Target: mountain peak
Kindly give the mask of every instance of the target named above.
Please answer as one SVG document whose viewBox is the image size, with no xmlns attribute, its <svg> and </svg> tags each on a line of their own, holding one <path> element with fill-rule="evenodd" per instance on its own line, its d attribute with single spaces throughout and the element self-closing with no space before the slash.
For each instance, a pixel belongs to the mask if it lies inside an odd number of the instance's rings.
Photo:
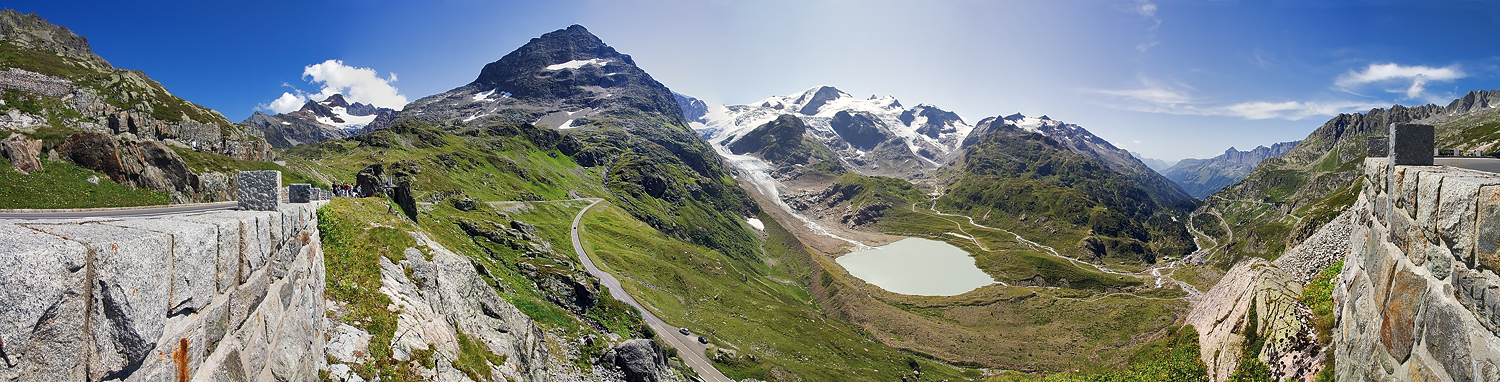
<svg viewBox="0 0 1500 382">
<path fill-rule="evenodd" d="M 1008 115 L 1002 118 L 1004 120 L 1013 122 L 1022 120 L 1027 117 L 1020 113 L 1013 113 L 1015 114 Z"/>
<path fill-rule="evenodd" d="M 321 103 L 329 107 L 349 107 L 350 105 L 341 94 L 336 93 L 326 98 Z"/>
<path fill-rule="evenodd" d="M 619 61 L 634 66 L 634 62 L 628 56 L 619 53 L 581 25 L 573 25 L 565 29 L 556 30 L 532 39 L 521 47 L 507 54 L 499 60 L 486 65 L 473 83 L 488 88 L 522 77 L 529 77 L 534 72 L 546 70 L 576 69 L 592 64 L 601 66 L 610 61 Z M 501 89 L 520 97 L 531 95 L 527 91 L 533 89 Z"/>
</svg>

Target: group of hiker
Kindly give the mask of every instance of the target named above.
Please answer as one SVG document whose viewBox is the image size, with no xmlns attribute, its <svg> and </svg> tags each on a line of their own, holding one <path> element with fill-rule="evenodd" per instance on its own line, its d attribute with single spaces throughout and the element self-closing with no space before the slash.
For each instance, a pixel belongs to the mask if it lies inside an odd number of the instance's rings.
<svg viewBox="0 0 1500 382">
<path fill-rule="evenodd" d="M 341 183 L 336 183 L 333 187 L 335 195 L 341 197 L 363 197 L 361 186 Z"/>
</svg>

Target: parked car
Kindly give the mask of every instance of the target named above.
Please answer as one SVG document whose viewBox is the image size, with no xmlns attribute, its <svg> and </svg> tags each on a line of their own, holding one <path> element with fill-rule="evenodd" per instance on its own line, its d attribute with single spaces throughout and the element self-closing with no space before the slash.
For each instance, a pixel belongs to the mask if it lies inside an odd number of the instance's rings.
<svg viewBox="0 0 1500 382">
<path fill-rule="evenodd" d="M 683 327 L 685 328 L 680 328 L 679 331 L 682 335 L 691 335 L 691 331 L 687 328 Z"/>
<path fill-rule="evenodd" d="M 710 342 L 709 341 L 706 337 L 702 336 L 699 336 L 698 338 L 698 342 L 702 344 L 707 344 Z"/>
</svg>

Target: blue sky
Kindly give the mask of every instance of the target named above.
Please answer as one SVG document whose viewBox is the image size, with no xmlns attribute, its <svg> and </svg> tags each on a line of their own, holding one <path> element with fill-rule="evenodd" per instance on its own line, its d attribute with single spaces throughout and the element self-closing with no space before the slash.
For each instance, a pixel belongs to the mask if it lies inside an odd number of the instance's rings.
<svg viewBox="0 0 1500 382">
<path fill-rule="evenodd" d="M 955 111 L 972 124 L 985 117 L 1019 112 L 1075 122 L 1124 148 L 1167 160 L 1216 155 L 1231 146 L 1243 148 L 1302 138 L 1333 115 L 1398 104 L 1446 103 L 1470 90 L 1500 88 L 1500 3 L 1492 1 L 1164 0 L 938 1 L 725 1 L 449 1 L 75 2 L 22 0 L 3 6 L 42 16 L 88 37 L 95 51 L 118 67 L 142 70 L 181 97 L 220 111 L 232 120 L 334 91 L 349 93 L 351 99 L 390 107 L 466 84 L 477 76 L 479 69 L 540 34 L 575 24 L 584 25 L 675 91 L 716 102 L 736 105 L 828 84 L 859 96 L 892 94 L 909 106 L 924 102 Z"/>
</svg>

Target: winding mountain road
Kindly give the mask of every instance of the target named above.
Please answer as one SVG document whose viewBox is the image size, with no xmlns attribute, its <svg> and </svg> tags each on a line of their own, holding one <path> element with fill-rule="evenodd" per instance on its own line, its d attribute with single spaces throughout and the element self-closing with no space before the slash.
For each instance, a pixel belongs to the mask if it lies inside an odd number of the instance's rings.
<svg viewBox="0 0 1500 382">
<path fill-rule="evenodd" d="M 595 198 L 587 198 L 593 201 L 577 214 L 572 223 L 570 232 L 573 247 L 585 269 L 600 280 L 601 284 L 606 287 L 613 298 L 636 308 L 642 315 L 647 324 L 670 346 L 678 350 L 678 356 L 697 373 L 704 382 L 734 382 L 734 380 L 726 376 L 713 367 L 712 363 L 704 354 L 706 346 L 697 342 L 696 336 L 680 334 L 677 328 L 666 323 L 644 307 L 625 291 L 618 279 L 612 275 L 599 269 L 584 251 L 580 237 L 580 222 L 585 213 L 603 200 Z"/>
</svg>

